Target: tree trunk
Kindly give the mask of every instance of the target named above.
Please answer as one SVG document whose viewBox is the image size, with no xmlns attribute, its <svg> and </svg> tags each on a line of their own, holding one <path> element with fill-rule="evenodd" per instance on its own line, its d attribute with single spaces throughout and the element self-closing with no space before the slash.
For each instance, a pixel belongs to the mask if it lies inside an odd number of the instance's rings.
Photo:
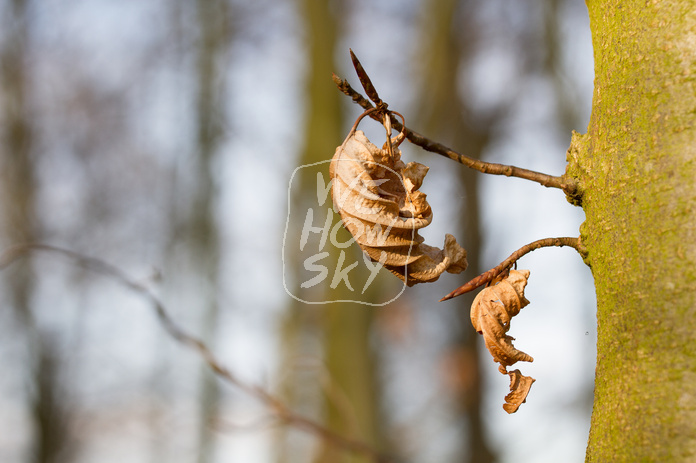
<svg viewBox="0 0 696 463">
<path fill-rule="evenodd" d="M 297 301 L 291 303 L 284 323 L 283 360 L 288 375 L 295 373 L 294 378 L 300 379 L 296 366 L 302 357 L 309 358 L 317 356 L 316 345 L 308 341 L 315 337 L 321 340 L 323 363 L 309 384 L 303 382 L 298 386 L 294 383 L 284 391 L 287 401 L 293 404 L 293 408 L 313 408 L 318 403 L 322 408 L 324 424 L 340 435 L 365 442 L 376 448 L 381 444 L 382 436 L 377 359 L 371 343 L 372 324 L 375 312 L 359 304 L 347 302 L 313 305 Z M 341 32 L 341 18 L 347 3 L 324 0 L 302 0 L 299 4 L 305 25 L 308 57 L 305 134 L 304 146 L 301 152 L 300 165 L 308 165 L 329 159 L 336 149 L 337 140 L 343 140 L 348 130 L 343 123 L 341 97 L 330 77 L 334 67 L 334 51 Z M 313 456 L 306 458 L 285 450 L 277 461 L 313 461 L 317 463 L 363 463 L 371 460 L 364 455 L 348 453 L 328 440 L 320 440 Z M 298 175 L 297 189 L 293 189 L 293 205 L 300 210 L 308 203 L 316 209 L 317 187 L 317 176 L 301 171 Z M 324 295 L 318 300 L 345 301 L 356 297 L 342 283 L 332 289 L 327 283 L 315 288 L 302 289 L 298 283 L 293 291 L 303 296 L 319 289 Z M 329 254 L 324 262 L 332 270 L 338 266 L 339 253 L 337 248 L 327 246 Z M 303 262 L 295 250 L 289 250 L 288 258 L 298 260 L 291 268 L 302 268 Z M 364 267 L 352 270 L 351 277 L 364 280 Z M 350 234 L 341 228 L 338 241 L 348 241 Z M 294 445 L 288 437 L 280 436 L 287 441 L 286 449 Z M 292 220 L 305 220 L 303 214 Z M 323 167 L 328 175 L 328 163 Z M 336 214 L 334 224 L 340 220 Z M 302 299 L 313 300 L 309 295 Z M 359 250 L 351 249 L 359 256 Z"/>
<path fill-rule="evenodd" d="M 594 405 L 587 456 L 589 462 L 622 461 L 693 461 L 696 456 L 696 182 L 696 133 L 693 126 L 696 107 L 696 1 L 635 1 L 588 1 L 595 61 L 595 83 L 592 114 L 587 135 L 574 135 L 568 155 L 568 174 L 580 180 L 578 201 L 587 215 L 580 233 L 596 283 L 598 331 L 598 350 Z"/>
<path fill-rule="evenodd" d="M 194 168 L 196 188 L 192 195 L 188 241 L 190 248 L 192 267 L 197 274 L 203 276 L 199 296 L 202 312 L 202 337 L 211 345 L 215 345 L 220 313 L 218 297 L 219 271 L 219 234 L 216 221 L 217 188 L 214 174 L 216 157 L 221 141 L 225 115 L 224 104 L 225 100 L 224 81 L 221 77 L 220 63 L 228 50 L 230 39 L 227 5 L 223 1 L 197 0 L 198 35 L 195 74 L 197 83 L 196 108 L 197 125 Z M 200 419 L 198 463 L 206 463 L 215 460 L 215 436 L 213 428 L 221 407 L 219 391 L 215 375 L 204 364 L 201 374 L 199 414 Z"/>
<path fill-rule="evenodd" d="M 376 447 L 381 441 L 380 411 L 375 356 L 370 343 L 370 336 L 374 312 L 354 303 L 341 302 L 321 306 L 324 359 L 330 382 L 323 401 L 325 420 L 327 426 L 342 435 L 360 439 Z M 327 159 L 335 149 L 336 141 L 344 137 L 340 107 L 340 97 L 329 77 L 333 69 L 335 45 L 340 27 L 340 12 L 348 4 L 323 0 L 304 0 L 305 16 L 311 33 L 310 40 L 312 72 L 310 76 L 310 95 L 305 158 L 308 162 Z M 362 455 L 351 455 L 327 442 L 323 441 L 314 461 L 318 463 L 359 463 L 371 460 Z M 342 283 L 333 290 L 327 289 L 326 300 L 349 300 L 353 296 Z M 332 263 L 331 268 L 335 268 L 338 256 L 334 249 L 330 258 Z M 311 195 L 316 196 L 316 185 L 312 186 Z M 355 274 L 365 269 L 357 268 Z"/>
<path fill-rule="evenodd" d="M 37 190 L 34 141 L 36 134 L 35 122 L 32 117 L 30 101 L 31 88 L 30 47 L 31 15 L 29 1 L 16 0 L 0 15 L 2 36 L 0 42 L 0 152 L 0 238 L 5 245 L 38 241 L 38 224 L 36 199 Z M 32 301 L 35 290 L 35 272 L 32 260 L 26 259 L 4 275 L 3 301 L 14 310 L 18 323 L 18 333 L 25 338 L 27 357 L 28 409 L 34 433 L 29 445 L 27 459 L 37 463 L 59 463 L 73 458 L 77 447 L 70 431 L 71 412 L 62 390 L 64 385 L 60 374 L 61 354 L 45 331 L 40 329 Z"/>
<path fill-rule="evenodd" d="M 459 72 L 473 58 L 478 29 L 473 24 L 478 5 L 457 0 L 430 0 L 425 2 L 422 27 L 420 56 L 425 58 L 416 65 L 422 74 L 422 82 L 419 91 L 419 107 L 415 112 L 421 119 L 416 125 L 439 140 L 456 147 L 480 160 L 490 139 L 495 122 L 493 117 L 475 117 L 471 102 L 459 90 Z M 483 376 L 481 368 L 480 340 L 471 326 L 469 311 L 474 295 L 468 294 L 458 300 L 457 317 L 461 323 L 451 348 L 462 384 L 454 393 L 459 412 L 464 423 L 457 451 L 461 458 L 457 460 L 466 463 L 488 463 L 496 461 L 496 456 L 487 443 L 481 411 L 484 397 Z M 483 247 L 484 236 L 481 232 L 479 201 L 479 173 L 469 169 L 461 169 L 457 177 L 458 187 L 465 194 L 460 206 L 459 236 L 466 237 L 469 267 L 461 279 L 466 281 L 484 271 L 480 266 L 479 252 Z"/>
</svg>

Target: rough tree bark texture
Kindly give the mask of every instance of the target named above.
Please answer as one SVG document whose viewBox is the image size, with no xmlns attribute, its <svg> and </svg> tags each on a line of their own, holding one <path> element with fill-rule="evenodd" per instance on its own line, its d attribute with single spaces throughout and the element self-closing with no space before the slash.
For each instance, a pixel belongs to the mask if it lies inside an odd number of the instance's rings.
<svg viewBox="0 0 696 463">
<path fill-rule="evenodd" d="M 658 0 L 591 0 L 587 2 L 590 16 L 595 64 L 595 85 L 591 120 L 586 135 L 574 135 L 569 154 L 568 174 L 580 180 L 581 202 L 587 218 L 580 231 L 595 281 L 598 305 L 598 351 L 594 405 L 587 456 L 589 462 L 624 461 L 682 462 L 696 460 L 696 132 L 694 128 L 696 109 L 696 1 Z"/>
</svg>

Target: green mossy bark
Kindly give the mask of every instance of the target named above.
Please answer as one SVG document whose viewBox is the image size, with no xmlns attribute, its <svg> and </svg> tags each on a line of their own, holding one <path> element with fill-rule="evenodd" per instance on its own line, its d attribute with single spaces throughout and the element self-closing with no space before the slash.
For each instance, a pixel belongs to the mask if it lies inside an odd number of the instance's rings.
<svg viewBox="0 0 696 463">
<path fill-rule="evenodd" d="M 671 462 L 696 461 L 696 129 L 696 1 L 658 1 L 588 0 L 595 62 L 595 84 L 592 115 L 586 136 L 575 134 L 568 155 L 568 175 L 579 180 L 580 202 L 587 216 L 580 233 L 587 252 L 585 259 L 592 269 L 597 291 L 598 349 L 594 405 L 587 455 L 587 462 L 648 461 Z"/>
</svg>

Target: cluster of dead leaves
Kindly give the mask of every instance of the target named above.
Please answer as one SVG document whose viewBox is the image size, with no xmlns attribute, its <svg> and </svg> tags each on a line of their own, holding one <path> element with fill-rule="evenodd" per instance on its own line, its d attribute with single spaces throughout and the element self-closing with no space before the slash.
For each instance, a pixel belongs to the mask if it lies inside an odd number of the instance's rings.
<svg viewBox="0 0 696 463">
<path fill-rule="evenodd" d="M 444 271 L 457 274 L 467 268 L 466 252 L 456 241 L 452 235 L 446 234 L 444 248 L 440 249 L 425 244 L 418 231 L 432 222 L 433 214 L 425 194 L 419 190 L 429 167 L 415 162 L 403 163 L 394 139 L 389 138 L 381 149 L 370 142 L 363 132 L 354 128 L 341 146 L 337 148 L 330 165 L 333 204 L 340 213 L 344 227 L 348 229 L 365 254 L 373 261 L 379 263 L 410 286 L 417 283 L 436 281 Z M 510 392 L 503 407 L 509 413 L 514 413 L 526 399 L 534 379 L 523 375 L 519 370 L 508 372 L 506 368 L 520 361 L 532 362 L 533 358 L 512 345 L 513 338 L 507 334 L 511 320 L 529 302 L 523 295 L 529 274 L 528 270 L 510 270 L 505 279 L 487 287 L 476 296 L 471 309 L 471 320 L 476 331 L 483 335 L 485 344 L 495 361 L 500 364 L 499 371 L 510 376 Z M 392 126 L 385 122 L 388 134 Z"/>
<path fill-rule="evenodd" d="M 417 283 L 436 281 L 443 272 L 461 273 L 467 267 L 466 252 L 456 241 L 452 235 L 446 234 L 443 250 L 427 245 L 417 231 L 430 224 L 434 215 L 424 193 L 419 190 L 429 167 L 415 162 L 405 163 L 401 161 L 401 152 L 395 146 L 379 148 L 370 142 L 361 130 L 352 131 L 342 145 L 337 148 L 330 165 L 330 175 L 332 179 L 332 196 L 335 207 L 340 213 L 344 227 L 348 229 L 365 254 L 373 261 L 379 263 L 410 286 Z"/>
<path fill-rule="evenodd" d="M 505 398 L 504 410 L 509 413 L 514 413 L 526 399 L 534 379 L 523 375 L 518 369 L 508 373 L 507 368 L 519 361 L 533 362 L 533 358 L 527 354 L 515 348 L 511 342 L 515 339 L 507 334 L 510 328 L 511 319 L 521 311 L 529 302 L 524 296 L 524 292 L 530 272 L 526 270 L 511 270 L 506 278 L 494 285 L 488 286 L 477 295 L 473 302 L 470 313 L 472 325 L 478 333 L 483 335 L 485 345 L 493 357 L 494 361 L 500 364 L 499 371 L 510 376 L 510 392 Z"/>
</svg>

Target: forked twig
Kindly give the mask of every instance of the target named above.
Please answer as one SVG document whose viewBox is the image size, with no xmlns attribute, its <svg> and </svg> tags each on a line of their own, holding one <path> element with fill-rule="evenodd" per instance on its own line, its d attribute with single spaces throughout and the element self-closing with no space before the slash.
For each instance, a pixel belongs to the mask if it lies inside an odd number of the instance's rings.
<svg viewBox="0 0 696 463">
<path fill-rule="evenodd" d="M 453 291 L 439 301 L 444 301 L 466 293 L 492 281 L 499 275 L 511 268 L 514 263 L 520 258 L 526 254 L 539 248 L 555 246 L 557 247 L 568 246 L 572 247 L 582 254 L 580 238 L 574 237 L 560 237 L 556 238 L 547 238 L 538 240 L 528 244 L 519 249 L 514 252 L 506 259 L 502 263 L 478 276 Z"/>
<path fill-rule="evenodd" d="M 312 420 L 291 411 L 285 403 L 261 387 L 248 384 L 239 379 L 234 373 L 222 365 L 215 355 L 203 341 L 188 333 L 177 325 L 169 314 L 162 301 L 145 285 L 131 278 L 118 268 L 105 261 L 67 249 L 40 243 L 26 243 L 7 248 L 0 256 L 0 270 L 3 270 L 27 254 L 38 251 L 61 255 L 83 267 L 111 278 L 143 297 L 152 305 L 165 331 L 179 343 L 196 351 L 218 377 L 260 401 L 270 409 L 279 422 L 314 435 L 344 450 L 366 456 L 376 463 L 395 463 L 395 457 L 381 453 L 364 442 L 348 438 L 337 433 Z"/>
<path fill-rule="evenodd" d="M 544 186 L 561 189 L 570 197 L 577 195 L 578 188 L 577 183 L 574 179 L 564 176 L 554 176 L 514 166 L 485 162 L 457 152 L 442 144 L 434 141 L 406 127 L 395 118 L 392 111 L 387 110 L 387 103 L 380 99 L 376 90 L 364 68 L 351 49 L 350 51 L 351 59 L 360 81 L 366 93 L 376 106 L 351 87 L 349 82 L 332 73 L 333 80 L 339 89 L 365 110 L 353 127 L 351 134 L 355 131 L 358 121 L 367 115 L 378 121 L 385 119 L 389 116 L 393 128 L 400 131 L 412 143 L 428 151 L 445 156 L 479 172 L 496 175 L 502 175 L 520 178 L 536 182 Z M 583 255 L 580 238 L 566 237 L 559 238 L 548 238 L 535 241 L 517 250 L 499 265 L 473 279 L 444 297 L 439 301 L 444 301 L 473 290 L 492 281 L 512 266 L 522 256 L 538 248 L 553 246 L 571 246 Z"/>
<path fill-rule="evenodd" d="M 412 143 L 428 151 L 447 157 L 468 167 L 483 173 L 495 175 L 501 175 L 520 178 L 536 182 L 546 187 L 558 188 L 570 196 L 577 194 L 577 184 L 573 179 L 563 176 L 554 176 L 514 166 L 486 162 L 478 160 L 457 152 L 450 148 L 438 142 L 432 140 L 408 128 L 403 127 L 399 121 L 392 116 L 392 125 L 396 130 L 405 131 L 407 139 Z M 380 99 L 369 77 L 351 49 L 351 56 L 354 66 L 367 95 L 379 106 L 386 108 L 387 104 Z M 334 74 L 333 79 L 339 90 L 349 97 L 366 111 L 374 106 L 357 91 L 353 89 L 347 81 Z M 373 119 L 381 122 L 381 112 L 370 114 Z"/>
</svg>

